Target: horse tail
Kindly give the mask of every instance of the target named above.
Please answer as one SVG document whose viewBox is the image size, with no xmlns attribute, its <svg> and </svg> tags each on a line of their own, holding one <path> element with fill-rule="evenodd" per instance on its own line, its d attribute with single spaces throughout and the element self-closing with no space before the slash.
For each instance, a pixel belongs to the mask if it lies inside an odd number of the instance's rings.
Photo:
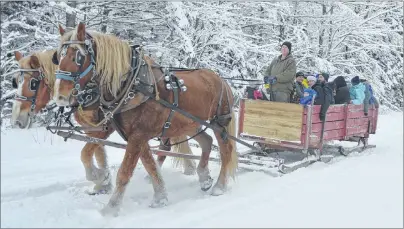
<svg viewBox="0 0 404 229">
<path fill-rule="evenodd" d="M 189 142 L 184 140 L 188 139 L 186 135 L 181 135 L 183 136 L 174 137 L 170 139 L 171 144 L 174 144 L 178 142 L 182 142 L 182 143 L 174 145 L 173 146 L 173 152 L 187 154 L 193 154 L 191 149 L 188 143 Z M 176 157 L 175 156 L 172 160 L 173 167 L 183 167 L 186 171 L 187 167 L 194 167 L 190 169 L 195 169 L 196 166 L 194 161 L 192 159 L 188 159 Z"/>
</svg>

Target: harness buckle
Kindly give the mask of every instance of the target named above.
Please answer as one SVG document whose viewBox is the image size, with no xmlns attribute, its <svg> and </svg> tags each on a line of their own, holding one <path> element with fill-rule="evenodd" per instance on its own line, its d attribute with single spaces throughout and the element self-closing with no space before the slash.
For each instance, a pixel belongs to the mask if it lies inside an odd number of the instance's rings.
<svg viewBox="0 0 404 229">
<path fill-rule="evenodd" d="M 165 122 L 164 127 L 166 129 L 167 129 L 171 126 L 171 122 Z"/>
</svg>

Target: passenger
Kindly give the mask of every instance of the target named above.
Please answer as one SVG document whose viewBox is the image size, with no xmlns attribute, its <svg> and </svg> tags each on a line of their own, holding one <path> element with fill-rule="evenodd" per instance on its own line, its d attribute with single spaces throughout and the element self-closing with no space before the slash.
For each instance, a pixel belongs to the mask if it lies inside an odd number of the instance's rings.
<svg viewBox="0 0 404 229">
<path fill-rule="evenodd" d="M 329 79 L 329 74 L 325 72 L 321 72 L 318 76 L 318 80 L 323 83 L 327 83 Z"/>
<path fill-rule="evenodd" d="M 304 73 L 302 72 L 298 72 L 296 75 L 296 80 L 293 87 L 294 87 L 293 90 L 291 97 L 291 101 L 294 103 L 299 103 L 299 100 L 304 97 L 303 92 L 305 88 L 302 83 L 305 78 L 304 77 Z"/>
<path fill-rule="evenodd" d="M 317 94 L 315 90 L 308 88 L 306 89 L 304 89 L 304 91 L 303 98 L 301 98 L 299 103 L 303 105 L 310 105 L 313 98 L 314 96 L 315 98 Z"/>
<path fill-rule="evenodd" d="M 309 76 L 308 78 L 309 84 L 313 90 L 315 90 L 317 95 L 315 101 L 314 100 L 314 105 L 321 105 L 320 118 L 321 121 L 325 121 L 326 114 L 329 106 L 330 106 L 332 99 L 334 87 L 334 83 L 322 83 L 314 76 Z"/>
<path fill-rule="evenodd" d="M 365 91 L 364 107 L 364 112 L 367 117 L 368 113 L 368 109 L 369 105 L 374 105 L 377 109 L 379 106 L 377 99 L 374 96 L 372 87 L 371 86 L 367 81 L 366 79 L 360 79 L 360 82 L 364 84 L 366 88 Z"/>
<path fill-rule="evenodd" d="M 348 88 L 345 80 L 343 76 L 339 76 L 334 79 L 335 89 L 336 93 L 334 97 L 335 104 L 349 104 L 351 100 L 350 97 L 349 89 Z"/>
<path fill-rule="evenodd" d="M 259 86 L 256 86 L 254 92 L 254 94 L 253 95 L 255 100 L 259 99 L 263 99 L 263 96 L 260 90 Z"/>
<path fill-rule="evenodd" d="M 351 103 L 357 105 L 363 104 L 365 97 L 365 91 L 366 87 L 362 82 L 361 84 L 360 80 L 358 76 L 356 76 L 351 79 L 352 86 L 349 90 L 350 94 Z"/>
<path fill-rule="evenodd" d="M 281 54 L 274 59 L 266 70 L 264 74 L 266 76 L 268 76 L 270 87 L 269 91 L 270 95 L 270 100 L 278 102 L 290 102 L 290 96 L 292 92 L 293 88 L 293 83 L 296 73 L 296 62 L 294 58 L 291 53 L 291 43 L 286 41 L 282 44 L 281 49 Z"/>
</svg>

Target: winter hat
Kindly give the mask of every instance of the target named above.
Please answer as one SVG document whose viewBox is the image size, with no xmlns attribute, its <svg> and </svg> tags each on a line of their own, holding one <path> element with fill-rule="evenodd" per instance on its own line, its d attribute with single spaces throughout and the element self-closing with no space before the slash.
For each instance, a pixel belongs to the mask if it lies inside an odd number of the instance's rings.
<svg viewBox="0 0 404 229">
<path fill-rule="evenodd" d="M 356 85 L 360 83 L 359 76 L 356 76 L 352 78 L 351 81 L 352 85 Z"/>
<path fill-rule="evenodd" d="M 310 81 L 315 81 L 316 83 L 317 79 L 315 76 L 311 75 L 307 77 L 307 80 Z"/>
<path fill-rule="evenodd" d="M 324 78 L 326 82 L 328 82 L 329 76 L 329 74 L 325 72 L 322 72 L 321 74 Z"/>
<path fill-rule="evenodd" d="M 300 71 L 296 73 L 296 78 L 299 77 L 304 77 L 304 73 Z"/>
<path fill-rule="evenodd" d="M 286 42 L 283 42 L 281 46 L 285 45 L 286 46 L 288 47 L 289 51 L 290 54 L 291 52 L 291 46 L 292 46 L 290 42 L 288 41 L 284 41 Z"/>
</svg>

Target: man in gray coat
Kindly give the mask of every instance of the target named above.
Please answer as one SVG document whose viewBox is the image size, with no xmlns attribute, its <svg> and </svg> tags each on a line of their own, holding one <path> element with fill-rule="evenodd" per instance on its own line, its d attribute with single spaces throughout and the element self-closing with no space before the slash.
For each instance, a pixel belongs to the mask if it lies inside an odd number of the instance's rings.
<svg viewBox="0 0 404 229">
<path fill-rule="evenodd" d="M 281 55 L 274 58 L 274 59 L 266 70 L 264 75 L 268 77 L 270 85 L 269 92 L 271 101 L 289 103 L 293 89 L 293 85 L 296 73 L 296 62 L 291 53 L 291 42 L 285 41 L 281 47 Z"/>
</svg>

